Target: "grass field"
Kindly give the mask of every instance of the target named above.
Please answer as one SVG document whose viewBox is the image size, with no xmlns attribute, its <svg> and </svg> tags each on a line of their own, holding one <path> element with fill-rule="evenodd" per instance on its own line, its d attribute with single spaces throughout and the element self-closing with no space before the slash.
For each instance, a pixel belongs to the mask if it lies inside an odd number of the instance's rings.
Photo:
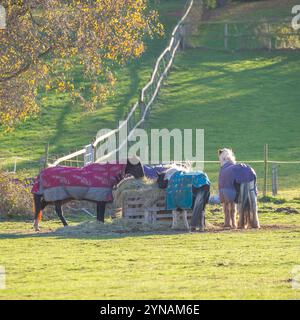
<svg viewBox="0 0 300 320">
<path fill-rule="evenodd" d="M 300 299 L 300 291 L 292 288 L 292 271 L 295 266 L 300 264 L 300 202 L 294 201 L 282 204 L 265 203 L 260 205 L 260 217 L 262 230 L 208 232 L 203 234 L 190 234 L 183 231 L 143 233 L 78 234 L 71 236 L 55 230 L 61 226 L 57 221 L 42 222 L 43 230 L 39 235 L 33 233 L 31 222 L 0 222 L 0 265 L 5 266 L 7 274 L 7 290 L 0 290 L 0 299 L 178 299 Z M 222 225 L 222 215 L 219 207 L 210 207 L 207 220 L 209 224 Z M 79 218 L 68 217 L 74 227 L 83 217 Z"/>
<path fill-rule="evenodd" d="M 300 290 L 293 289 L 293 268 L 300 265 L 300 224 L 299 165 L 281 166 L 279 170 L 280 174 L 279 186 L 285 197 L 259 203 L 260 230 L 231 231 L 222 229 L 222 214 L 220 206 L 209 206 L 207 214 L 208 232 L 201 234 L 192 234 L 182 231 L 115 233 L 94 232 L 88 233 L 80 232 L 80 224 L 89 219 L 86 215 L 67 216 L 71 226 L 63 231 L 57 219 L 42 222 L 42 230 L 40 234 L 33 233 L 31 221 L 0 219 L 0 265 L 6 268 L 6 290 L 0 290 L 0 299 L 217 299 L 300 299 Z M 300 158 L 299 139 L 299 52 L 250 52 L 228 53 L 195 49 L 190 49 L 177 56 L 175 64 L 149 120 L 148 128 L 205 128 L 205 159 L 216 160 L 216 148 L 229 146 L 235 149 L 239 160 L 262 160 L 264 143 L 269 143 L 271 158 L 275 160 L 296 160 Z M 101 126 L 113 127 L 126 108 L 137 96 L 138 90 L 148 77 L 155 58 L 165 44 L 167 39 L 153 41 L 153 45 L 141 60 L 133 62 L 120 71 L 120 80 L 115 97 L 93 115 L 84 113 L 78 107 L 72 108 L 66 97 L 50 94 L 42 110 L 41 118 L 22 124 L 12 133 L 0 136 L 0 152 L 6 150 L 35 160 L 43 153 L 43 142 L 49 139 L 52 146 L 52 153 L 63 152 L 88 142 Z M 185 1 L 162 1 L 160 5 L 168 31 L 178 18 L 178 9 Z M 213 182 L 213 193 L 215 189 L 218 167 L 212 165 L 205 168 Z M 223 19 L 221 14 L 230 15 L 243 8 L 235 7 L 232 12 L 220 11 L 215 19 Z M 258 173 L 261 178 L 262 167 L 256 166 Z M 255 2 L 251 6 L 261 6 L 261 2 Z M 246 14 L 254 15 L 250 8 Z"/>
</svg>

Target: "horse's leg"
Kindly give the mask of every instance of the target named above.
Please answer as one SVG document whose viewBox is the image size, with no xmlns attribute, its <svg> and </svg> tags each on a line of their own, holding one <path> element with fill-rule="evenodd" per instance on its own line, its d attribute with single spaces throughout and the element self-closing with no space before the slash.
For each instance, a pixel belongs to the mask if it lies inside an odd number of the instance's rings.
<svg viewBox="0 0 300 320">
<path fill-rule="evenodd" d="M 224 219 L 224 227 L 226 228 L 230 228 L 230 204 L 229 202 L 225 202 L 223 203 Z"/>
<path fill-rule="evenodd" d="M 172 227 L 170 228 L 175 229 L 177 227 L 178 223 L 178 214 L 177 210 L 173 210 L 172 213 L 172 219 L 173 217 L 172 222 Z"/>
<path fill-rule="evenodd" d="M 100 222 L 104 223 L 105 211 L 106 206 L 106 202 L 100 201 L 101 202 L 97 202 L 97 221 Z"/>
<path fill-rule="evenodd" d="M 68 225 L 64 217 L 62 207 L 62 202 L 60 201 L 56 201 L 55 204 L 55 210 L 57 214 L 64 226 L 64 227 L 68 226 Z"/>
<path fill-rule="evenodd" d="M 184 224 L 187 230 L 188 228 L 189 230 L 189 225 L 187 217 L 187 210 L 184 210 L 183 213 Z"/>
<path fill-rule="evenodd" d="M 235 229 L 237 228 L 236 219 L 236 206 L 234 202 L 232 202 L 230 208 L 230 213 L 231 223 L 231 227 Z"/>
<path fill-rule="evenodd" d="M 42 200 L 41 202 L 42 196 L 40 195 L 34 194 L 34 223 L 33 228 L 34 226 L 35 231 L 39 231 L 40 230 L 39 225 L 39 221 L 38 217 L 42 210 Z"/>
</svg>

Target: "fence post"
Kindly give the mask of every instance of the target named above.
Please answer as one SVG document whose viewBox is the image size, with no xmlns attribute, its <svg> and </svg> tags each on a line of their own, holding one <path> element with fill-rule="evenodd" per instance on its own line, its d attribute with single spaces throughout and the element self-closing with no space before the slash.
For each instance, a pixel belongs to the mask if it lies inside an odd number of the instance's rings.
<svg viewBox="0 0 300 320">
<path fill-rule="evenodd" d="M 49 141 L 45 146 L 45 150 L 44 163 L 43 165 L 44 169 L 47 168 L 49 153 Z"/>
<path fill-rule="evenodd" d="M 278 191 L 277 178 L 277 166 L 275 163 L 272 168 L 272 192 L 273 196 L 276 196 Z"/>
<path fill-rule="evenodd" d="M 186 25 L 184 24 L 180 26 L 180 31 L 179 29 L 180 35 L 180 46 L 181 50 L 185 50 L 186 48 L 186 36 L 187 32 Z"/>
<path fill-rule="evenodd" d="M 228 25 L 229 24 L 225 23 L 224 28 L 224 46 L 225 50 L 228 50 L 228 34 L 229 36 L 228 31 Z"/>
<path fill-rule="evenodd" d="M 15 156 L 14 163 L 14 171 L 12 172 L 16 173 L 17 169 L 17 159 Z"/>
<path fill-rule="evenodd" d="M 268 38 L 269 36 L 268 47 L 269 51 L 272 51 L 272 36 L 269 22 L 268 25 Z"/>
<path fill-rule="evenodd" d="M 268 144 L 265 144 L 264 149 L 264 177 L 263 192 L 263 196 L 266 197 L 267 193 L 267 179 L 268 163 Z"/>
</svg>

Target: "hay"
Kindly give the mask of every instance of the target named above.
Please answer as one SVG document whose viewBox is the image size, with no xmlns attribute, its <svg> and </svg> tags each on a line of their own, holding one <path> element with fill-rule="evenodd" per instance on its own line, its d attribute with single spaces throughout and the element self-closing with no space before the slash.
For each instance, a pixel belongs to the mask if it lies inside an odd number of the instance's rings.
<svg viewBox="0 0 300 320">
<path fill-rule="evenodd" d="M 161 196 L 165 194 L 165 191 L 159 188 L 157 183 L 152 180 L 146 178 L 140 179 L 128 178 L 121 181 L 114 192 L 114 208 L 118 208 L 122 207 L 124 199 L 130 196 L 135 196 L 139 195 L 144 201 L 144 207 L 152 206 Z"/>
<path fill-rule="evenodd" d="M 92 237 L 103 236 L 127 234 L 142 233 L 166 233 L 170 234 L 178 232 L 188 232 L 185 227 L 182 219 L 179 219 L 177 229 L 171 229 L 172 221 L 161 221 L 154 224 L 139 222 L 129 219 L 114 219 L 116 220 L 106 221 L 105 224 L 94 221 L 90 221 L 84 222 L 74 226 L 63 227 L 56 230 L 55 234 L 59 236 L 70 237 Z M 207 232 L 212 232 L 223 231 L 224 229 L 220 224 L 220 226 L 208 223 L 207 222 L 206 229 Z"/>
<path fill-rule="evenodd" d="M 155 224 L 152 224 L 137 222 L 133 220 L 123 219 L 116 219 L 105 223 L 105 224 L 94 221 L 90 221 L 78 224 L 79 225 L 73 226 L 65 227 L 57 229 L 55 233 L 58 235 L 67 236 L 81 237 L 88 236 L 107 235 L 112 234 L 137 233 L 153 232 L 164 231 L 170 231 L 171 222 L 159 222 Z"/>
</svg>

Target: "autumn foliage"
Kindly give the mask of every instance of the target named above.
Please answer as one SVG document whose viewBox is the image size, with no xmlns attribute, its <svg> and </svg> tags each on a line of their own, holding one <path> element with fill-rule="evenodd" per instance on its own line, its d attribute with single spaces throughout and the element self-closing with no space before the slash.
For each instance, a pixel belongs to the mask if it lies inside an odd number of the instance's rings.
<svg viewBox="0 0 300 320">
<path fill-rule="evenodd" d="M 32 201 L 32 196 L 29 188 L 27 188 L 21 183 L 12 181 L 12 176 L 8 173 L 0 170 L 0 218 L 6 216 L 12 216 L 21 215 L 22 217 L 26 216 L 28 217 L 32 217 L 33 208 Z"/>
<path fill-rule="evenodd" d="M 7 15 L 7 28 L 0 31 L 0 125 L 6 128 L 12 127 L 19 120 L 23 120 L 39 111 L 36 98 L 39 88 L 61 92 L 69 92 L 74 102 L 79 101 L 86 109 L 93 109 L 100 105 L 106 98 L 115 81 L 115 77 L 113 72 L 115 64 L 122 64 L 131 58 L 139 57 L 144 50 L 144 42 L 145 36 L 152 36 L 158 33 L 162 33 L 162 27 L 158 20 L 157 12 L 148 10 L 148 0 L 5 0 L 0 3 L 5 7 Z M 78 68 L 88 86 L 76 87 L 72 70 Z"/>
</svg>

